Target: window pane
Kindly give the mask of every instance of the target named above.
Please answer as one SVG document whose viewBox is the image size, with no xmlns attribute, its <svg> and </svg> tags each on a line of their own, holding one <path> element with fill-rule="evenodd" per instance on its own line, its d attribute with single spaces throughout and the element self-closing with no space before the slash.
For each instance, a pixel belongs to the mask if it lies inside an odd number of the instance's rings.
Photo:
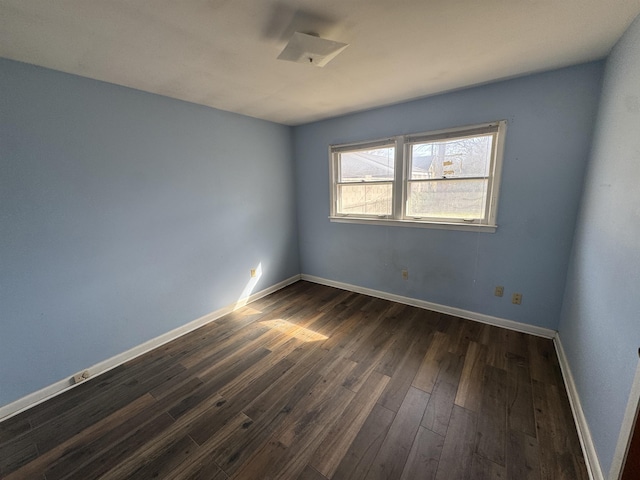
<svg viewBox="0 0 640 480">
<path fill-rule="evenodd" d="M 351 185 L 338 185 L 338 213 L 347 214 L 391 215 L 392 211 L 392 183 L 367 185 L 363 183 Z"/>
<path fill-rule="evenodd" d="M 450 178 L 459 178 L 485 176 L 489 176 L 490 161 L 492 149 L 493 135 L 482 135 L 482 136 L 445 140 L 412 145 L 411 179 Z"/>
<path fill-rule="evenodd" d="M 484 219 L 488 180 L 483 179 L 477 180 L 453 180 L 417 182 L 409 182 L 407 209 L 407 216 L 461 219 Z"/>
<path fill-rule="evenodd" d="M 394 179 L 395 147 L 384 147 L 375 149 L 340 153 L 339 169 L 340 171 L 339 178 L 339 182 L 385 181 Z"/>
</svg>

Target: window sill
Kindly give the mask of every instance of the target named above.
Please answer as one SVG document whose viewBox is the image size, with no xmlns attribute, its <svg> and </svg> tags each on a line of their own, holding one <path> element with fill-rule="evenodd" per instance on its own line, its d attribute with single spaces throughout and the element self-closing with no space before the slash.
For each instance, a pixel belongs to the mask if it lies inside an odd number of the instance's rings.
<svg viewBox="0 0 640 480">
<path fill-rule="evenodd" d="M 480 232 L 491 233 L 496 233 L 497 225 L 459 223 L 445 223 L 405 220 L 401 220 L 382 218 L 371 218 L 344 216 L 330 216 L 329 219 L 331 222 L 373 225 L 398 226 L 402 227 L 425 228 Z"/>
</svg>

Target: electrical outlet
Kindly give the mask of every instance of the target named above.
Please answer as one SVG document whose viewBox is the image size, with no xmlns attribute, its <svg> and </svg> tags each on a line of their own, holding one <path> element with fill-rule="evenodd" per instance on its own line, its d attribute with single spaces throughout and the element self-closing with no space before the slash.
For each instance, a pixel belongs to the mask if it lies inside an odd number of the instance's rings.
<svg viewBox="0 0 640 480">
<path fill-rule="evenodd" d="M 408 270 L 402 270 L 402 277 L 404 280 L 408 280 Z"/>
<path fill-rule="evenodd" d="M 504 287 L 502 286 L 496 286 L 494 295 L 498 297 L 503 297 L 504 293 Z"/>
<path fill-rule="evenodd" d="M 520 293 L 514 293 L 512 296 L 512 303 L 518 305 L 520 305 L 522 301 L 522 294 Z"/>
<path fill-rule="evenodd" d="M 82 382 L 86 380 L 90 377 L 90 373 L 87 369 L 83 371 L 78 373 L 73 376 L 74 385 L 75 384 Z"/>
<path fill-rule="evenodd" d="M 255 278 L 256 276 L 256 269 L 252 269 L 251 268 L 250 273 L 251 278 Z"/>
</svg>

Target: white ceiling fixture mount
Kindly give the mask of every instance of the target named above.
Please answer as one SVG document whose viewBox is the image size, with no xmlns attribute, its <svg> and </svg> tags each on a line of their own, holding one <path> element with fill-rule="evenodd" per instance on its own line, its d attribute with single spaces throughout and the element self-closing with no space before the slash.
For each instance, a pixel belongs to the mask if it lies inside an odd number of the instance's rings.
<svg viewBox="0 0 640 480">
<path fill-rule="evenodd" d="M 309 64 L 318 67 L 323 67 L 344 50 L 348 47 L 348 44 L 325 39 L 321 38 L 317 35 L 295 32 L 284 49 L 277 59 Z"/>
</svg>

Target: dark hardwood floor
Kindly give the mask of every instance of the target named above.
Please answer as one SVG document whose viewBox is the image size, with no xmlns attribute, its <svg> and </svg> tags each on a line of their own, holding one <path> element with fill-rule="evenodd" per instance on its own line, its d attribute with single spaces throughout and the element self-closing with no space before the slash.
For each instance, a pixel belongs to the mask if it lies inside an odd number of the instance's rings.
<svg viewBox="0 0 640 480">
<path fill-rule="evenodd" d="M 466 479 L 512 479 L 517 480 L 588 479 L 553 344 L 548 340 L 354 293 L 300 281 L 110 371 L 29 410 L 0 423 L 0 476 L 4 479 L 219 479 Z"/>
</svg>

